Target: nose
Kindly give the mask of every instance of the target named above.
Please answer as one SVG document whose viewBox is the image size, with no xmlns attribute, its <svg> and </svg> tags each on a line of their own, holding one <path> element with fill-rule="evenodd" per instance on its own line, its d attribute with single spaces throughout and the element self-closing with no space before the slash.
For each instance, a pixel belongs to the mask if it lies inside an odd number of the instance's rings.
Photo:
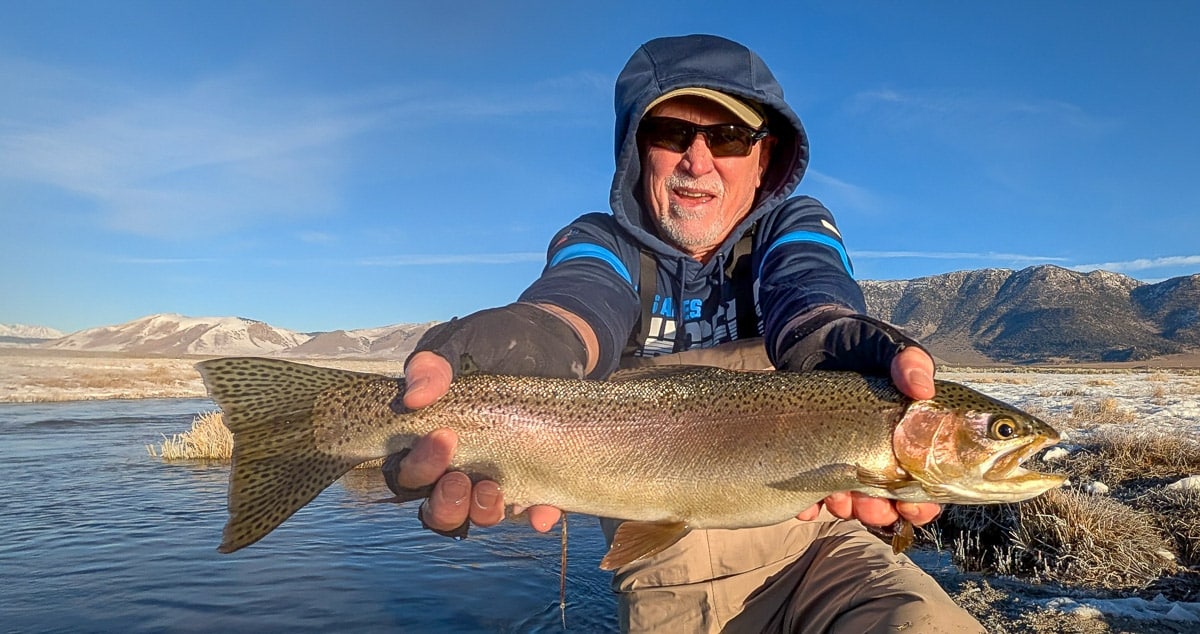
<svg viewBox="0 0 1200 634">
<path fill-rule="evenodd" d="M 697 133 L 692 142 L 682 156 L 682 166 L 689 175 L 698 176 L 711 172 L 713 168 L 713 157 L 709 148 L 706 135 L 702 133 Z"/>
</svg>

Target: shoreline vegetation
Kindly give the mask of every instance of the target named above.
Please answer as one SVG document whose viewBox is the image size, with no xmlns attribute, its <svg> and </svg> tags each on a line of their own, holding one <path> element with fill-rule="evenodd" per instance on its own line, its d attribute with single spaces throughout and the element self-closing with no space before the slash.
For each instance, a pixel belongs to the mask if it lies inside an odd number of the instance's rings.
<svg viewBox="0 0 1200 634">
<path fill-rule="evenodd" d="M 1045 419 L 1065 436 L 1062 442 L 1032 463 L 1033 468 L 1069 474 L 1066 487 L 1018 505 L 947 507 L 936 522 L 919 531 L 915 557 L 991 633 L 1195 632 L 1200 625 L 1200 481 L 1200 468 L 1200 368 L 1039 366 L 972 368 L 942 366 L 938 377 L 964 383 Z M 105 398 L 202 398 L 206 395 L 192 359 L 137 358 L 106 354 L 58 354 L 0 349 L 0 402 L 40 402 Z M 218 411 L 199 411 L 190 428 L 145 449 L 153 460 L 228 460 L 233 443 Z M 396 376 L 402 372 L 402 361 L 307 359 L 300 362 Z"/>
</svg>

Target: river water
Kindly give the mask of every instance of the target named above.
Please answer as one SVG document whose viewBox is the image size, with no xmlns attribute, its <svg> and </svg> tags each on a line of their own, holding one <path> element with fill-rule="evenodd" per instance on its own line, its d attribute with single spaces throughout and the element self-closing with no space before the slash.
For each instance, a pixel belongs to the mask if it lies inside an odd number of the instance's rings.
<svg viewBox="0 0 1200 634">
<path fill-rule="evenodd" d="M 0 405 L 0 632 L 373 631 L 426 632 L 562 632 L 558 595 L 560 540 L 558 534 L 539 535 L 522 523 L 475 530 L 470 539 L 458 542 L 421 530 L 415 518 L 415 505 L 371 504 L 389 494 L 377 470 L 353 471 L 259 543 L 227 556 L 215 552 L 224 520 L 228 465 L 161 461 L 148 455 L 145 446 L 188 429 L 195 414 L 215 408 L 205 398 Z M 595 518 L 574 516 L 570 525 L 566 629 L 583 633 L 615 629 L 615 600 L 609 588 L 610 575 L 596 568 L 605 547 Z"/>
</svg>

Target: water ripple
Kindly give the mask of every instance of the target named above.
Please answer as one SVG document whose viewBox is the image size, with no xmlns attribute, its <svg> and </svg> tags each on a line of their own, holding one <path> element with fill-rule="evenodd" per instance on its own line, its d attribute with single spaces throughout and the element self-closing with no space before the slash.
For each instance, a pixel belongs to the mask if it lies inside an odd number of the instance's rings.
<svg viewBox="0 0 1200 634">
<path fill-rule="evenodd" d="M 558 605 L 559 539 L 513 523 L 474 532 L 469 540 L 456 543 L 419 528 L 414 505 L 370 504 L 388 495 L 377 472 L 356 472 L 328 490 L 262 542 L 228 556 L 215 552 L 225 518 L 227 466 L 201 463 L 163 463 L 146 455 L 144 445 L 187 429 L 194 415 L 213 408 L 207 399 L 0 405 L 0 542 L 0 622 L 6 631 L 126 631 L 130 632 L 253 631 L 364 631 L 549 632 L 562 630 Z M 573 522 L 566 622 L 575 631 L 614 630 L 615 601 L 608 586 L 609 575 L 595 568 L 604 548 L 596 521 L 580 517 Z"/>
</svg>

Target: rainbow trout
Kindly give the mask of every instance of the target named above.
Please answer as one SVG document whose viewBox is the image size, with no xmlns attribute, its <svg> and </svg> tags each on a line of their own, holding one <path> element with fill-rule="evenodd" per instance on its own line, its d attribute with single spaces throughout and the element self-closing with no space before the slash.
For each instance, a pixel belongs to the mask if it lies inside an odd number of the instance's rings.
<svg viewBox="0 0 1200 634">
<path fill-rule="evenodd" d="M 569 512 L 625 519 L 600 567 L 610 570 L 667 548 L 692 529 L 756 527 L 782 522 L 836 491 L 856 491 L 897 500 L 976 504 L 1022 501 L 1063 483 L 1064 476 L 1031 472 L 1019 466 L 1027 457 L 1058 441 L 1058 432 L 1040 420 L 962 385 L 938 380 L 934 399 L 914 401 L 898 392 L 889 380 L 845 372 L 745 372 L 706 367 L 662 366 L 622 373 L 607 381 L 538 378 L 477 374 L 456 378 L 448 394 L 429 407 L 410 411 L 403 406 L 404 379 L 256 358 L 227 358 L 205 361 L 197 365 L 234 438 L 227 521 L 218 551 L 230 553 L 260 540 L 355 465 L 405 450 L 418 438 L 437 428 L 453 428 L 459 437 L 453 468 L 498 481 L 508 504 L 548 504 Z"/>
</svg>

